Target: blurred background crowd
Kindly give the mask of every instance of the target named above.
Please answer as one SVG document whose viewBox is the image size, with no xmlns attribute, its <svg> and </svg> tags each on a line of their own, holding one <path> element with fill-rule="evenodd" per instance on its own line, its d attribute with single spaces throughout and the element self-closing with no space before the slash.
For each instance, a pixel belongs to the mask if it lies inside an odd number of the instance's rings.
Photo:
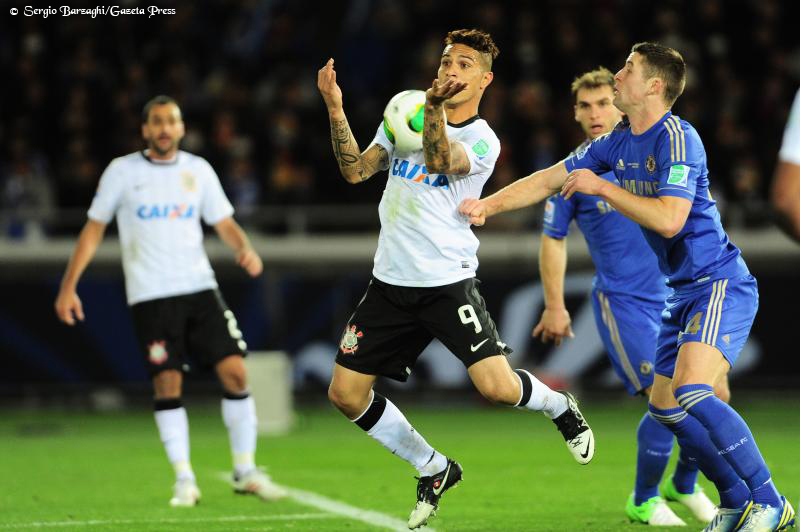
<svg viewBox="0 0 800 532">
<path fill-rule="evenodd" d="M 155 94 L 168 94 L 180 101 L 188 131 L 182 148 L 206 157 L 216 169 L 240 219 L 252 228 L 269 232 L 282 230 L 264 214 L 304 206 L 334 206 L 337 214 L 367 206 L 372 214 L 384 186 L 381 177 L 355 188 L 343 185 L 330 149 L 327 114 L 316 88 L 316 72 L 333 56 L 348 118 L 362 149 L 371 141 L 388 98 L 402 89 L 429 87 L 435 74 L 447 30 L 473 26 L 491 32 L 501 51 L 480 111 L 502 140 L 502 154 L 486 192 L 493 191 L 526 174 L 560 160 L 583 139 L 574 118 L 569 86 L 574 76 L 603 64 L 616 73 L 635 41 L 656 40 L 679 49 L 690 66 L 688 85 L 673 110 L 696 126 L 708 151 L 712 187 L 728 227 L 757 227 L 769 223 L 767 195 L 786 116 L 800 81 L 800 39 L 796 33 L 800 2 L 773 0 L 552 0 L 520 1 L 338 0 L 326 3 L 277 0 L 174 2 L 163 0 L 158 7 L 176 7 L 175 15 L 99 17 L 0 17 L 0 68 L 4 74 L 0 112 L 0 221 L 4 237 L 21 238 L 72 234 L 83 222 L 101 173 L 112 158 L 141 149 L 140 116 L 142 105 Z M 367 225 L 356 218 L 349 229 L 374 228 L 374 215 Z M 144 4 L 122 0 L 123 8 Z M 533 227 L 534 217 L 521 222 Z"/>
</svg>

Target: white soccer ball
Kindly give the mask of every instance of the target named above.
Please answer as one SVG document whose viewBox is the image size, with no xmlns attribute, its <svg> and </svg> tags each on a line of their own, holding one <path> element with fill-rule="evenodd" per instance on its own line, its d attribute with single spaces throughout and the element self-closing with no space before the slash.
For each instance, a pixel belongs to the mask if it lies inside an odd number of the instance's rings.
<svg viewBox="0 0 800 532">
<path fill-rule="evenodd" d="M 394 96 L 387 105 L 384 111 L 383 127 L 386 135 L 394 145 L 397 152 L 406 153 L 422 150 L 422 134 L 424 119 L 425 92 L 420 90 L 405 90 Z"/>
</svg>

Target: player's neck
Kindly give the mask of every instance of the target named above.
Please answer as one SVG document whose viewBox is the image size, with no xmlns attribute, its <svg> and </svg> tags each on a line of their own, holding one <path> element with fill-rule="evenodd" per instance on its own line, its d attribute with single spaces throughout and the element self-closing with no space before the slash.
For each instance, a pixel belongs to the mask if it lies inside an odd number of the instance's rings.
<svg viewBox="0 0 800 532">
<path fill-rule="evenodd" d="M 145 151 L 145 156 L 152 161 L 160 162 L 164 163 L 171 162 L 175 161 L 177 154 L 177 149 L 170 150 L 164 154 L 160 154 L 155 150 L 148 148 Z"/>
<path fill-rule="evenodd" d="M 650 108 L 646 107 L 643 107 L 627 113 L 631 128 L 632 133 L 635 135 L 639 135 L 644 133 L 663 118 L 670 109 L 659 106 Z"/>
<path fill-rule="evenodd" d="M 453 124 L 459 124 L 469 119 L 478 114 L 478 108 L 479 100 L 477 101 L 472 101 L 464 102 L 453 107 L 445 106 L 445 113 L 447 122 Z"/>
</svg>

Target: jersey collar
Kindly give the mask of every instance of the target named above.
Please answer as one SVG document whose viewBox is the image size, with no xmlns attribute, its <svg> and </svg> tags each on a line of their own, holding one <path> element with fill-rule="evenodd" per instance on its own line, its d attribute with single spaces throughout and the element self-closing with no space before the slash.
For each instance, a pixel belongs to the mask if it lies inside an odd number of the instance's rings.
<svg viewBox="0 0 800 532">
<path fill-rule="evenodd" d="M 479 114 L 478 116 L 477 114 L 472 117 L 462 122 L 455 124 L 448 121 L 447 124 L 448 126 L 456 128 L 462 128 L 480 119 Z"/>
<path fill-rule="evenodd" d="M 657 122 L 646 131 L 638 135 L 633 134 L 631 129 L 631 138 L 633 142 L 637 143 L 642 142 L 650 138 L 654 133 L 659 131 L 662 125 L 668 118 L 672 116 L 672 112 L 668 110 Z"/>
<path fill-rule="evenodd" d="M 167 161 L 153 160 L 147 155 L 146 150 L 141 150 L 140 153 L 145 160 L 151 164 L 158 166 L 171 165 L 177 164 L 180 151 L 178 151 L 173 159 Z"/>
</svg>

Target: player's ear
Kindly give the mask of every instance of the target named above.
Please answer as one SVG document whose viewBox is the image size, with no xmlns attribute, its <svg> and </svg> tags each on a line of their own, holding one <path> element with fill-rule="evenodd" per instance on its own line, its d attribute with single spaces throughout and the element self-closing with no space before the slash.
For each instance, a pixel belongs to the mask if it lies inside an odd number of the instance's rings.
<svg viewBox="0 0 800 532">
<path fill-rule="evenodd" d="M 574 112 L 574 120 L 577 122 L 579 122 L 578 113 L 577 115 L 578 110 L 578 106 L 577 104 L 573 106 Z"/>
<path fill-rule="evenodd" d="M 148 134 L 147 124 L 146 123 L 142 123 L 141 129 L 142 137 L 146 140 L 148 140 L 149 135 Z"/>
<path fill-rule="evenodd" d="M 652 77 L 648 82 L 648 94 L 656 95 L 663 94 L 664 83 L 662 79 L 658 77 Z"/>
<path fill-rule="evenodd" d="M 482 89 L 484 89 L 490 85 L 493 80 L 493 73 L 492 71 L 488 71 L 483 73 L 482 81 L 480 87 Z"/>
</svg>

